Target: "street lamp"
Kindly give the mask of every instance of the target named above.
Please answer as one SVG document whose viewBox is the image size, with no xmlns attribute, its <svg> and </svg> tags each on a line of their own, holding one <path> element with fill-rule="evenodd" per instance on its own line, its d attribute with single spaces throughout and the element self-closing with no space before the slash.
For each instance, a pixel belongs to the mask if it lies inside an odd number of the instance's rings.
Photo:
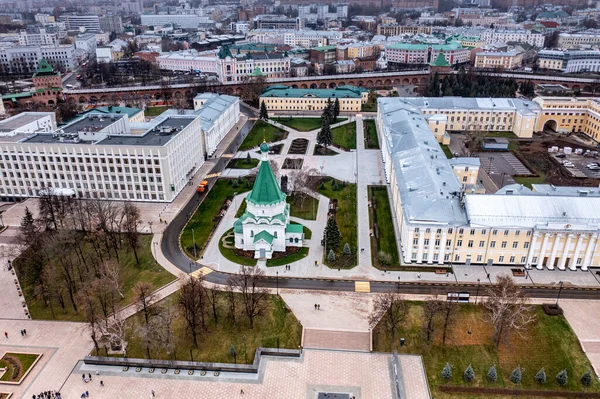
<svg viewBox="0 0 600 399">
<path fill-rule="evenodd" d="M 557 307 L 558 305 L 561 293 L 563 286 L 563 282 L 562 280 L 558 283 L 560 283 L 559 291 L 557 296 L 556 305 Z"/>
<path fill-rule="evenodd" d="M 276 282 L 277 296 L 279 296 L 278 289 L 278 270 L 276 273 Z"/>
<path fill-rule="evenodd" d="M 476 294 L 476 299 L 475 304 L 477 305 L 478 300 L 478 296 L 480 285 L 480 280 L 478 277 L 477 282 L 478 282 Z"/>
<path fill-rule="evenodd" d="M 401 278 L 399 275 L 398 278 L 397 289 L 398 295 L 400 292 L 400 282 Z"/>
</svg>

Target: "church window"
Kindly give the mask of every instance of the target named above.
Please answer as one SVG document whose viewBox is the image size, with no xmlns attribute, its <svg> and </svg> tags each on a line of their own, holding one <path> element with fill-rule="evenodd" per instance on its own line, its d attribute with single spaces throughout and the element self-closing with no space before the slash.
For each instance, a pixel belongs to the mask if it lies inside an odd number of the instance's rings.
<svg viewBox="0 0 600 399">
<path fill-rule="evenodd" d="M 250 237 L 254 237 L 254 233 L 252 229 L 250 232 Z"/>
</svg>

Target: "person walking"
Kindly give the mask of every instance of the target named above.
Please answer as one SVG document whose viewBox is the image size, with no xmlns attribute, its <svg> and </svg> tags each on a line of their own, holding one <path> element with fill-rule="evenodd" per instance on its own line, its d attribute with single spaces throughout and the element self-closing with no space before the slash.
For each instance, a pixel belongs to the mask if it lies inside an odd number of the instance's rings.
<svg viewBox="0 0 600 399">
<path fill-rule="evenodd" d="M 154 397 L 155 397 L 155 391 L 153 390 L 151 390 L 151 396 Z"/>
<path fill-rule="evenodd" d="M 103 388 L 104 384 L 102 380 L 101 379 L 100 384 Z"/>
<path fill-rule="evenodd" d="M 240 391 L 241 396 L 242 395 L 244 395 L 245 394 L 242 388 Z"/>
<path fill-rule="evenodd" d="M 6 332 L 4 333 L 6 338 L 8 339 L 8 332 L 4 331 Z"/>
<path fill-rule="evenodd" d="M 23 329 L 23 332 L 26 337 L 27 334 L 26 329 Z"/>
</svg>

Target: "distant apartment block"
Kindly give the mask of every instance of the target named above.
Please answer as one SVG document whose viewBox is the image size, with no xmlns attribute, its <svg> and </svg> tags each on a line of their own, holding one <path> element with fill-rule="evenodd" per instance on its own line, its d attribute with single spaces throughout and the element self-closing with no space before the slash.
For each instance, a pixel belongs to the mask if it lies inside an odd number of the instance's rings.
<svg viewBox="0 0 600 399">
<path fill-rule="evenodd" d="M 408 65 L 415 64 L 419 65 L 428 64 L 434 61 L 441 52 L 449 65 L 454 65 L 468 62 L 470 51 L 466 48 L 462 47 L 458 42 L 451 41 L 443 44 L 438 44 L 420 43 L 416 44 L 410 43 L 397 43 L 386 46 L 386 57 L 389 65 Z"/>
<path fill-rule="evenodd" d="M 543 34 L 532 31 L 522 30 L 487 30 L 481 33 L 481 39 L 487 44 L 515 42 L 525 43 L 539 48 L 543 48 L 545 38 Z"/>
<path fill-rule="evenodd" d="M 395 23 L 390 24 L 381 24 L 377 26 L 377 34 L 387 36 L 397 36 L 407 34 L 411 35 L 424 34 L 428 35 L 432 33 L 432 27 L 418 25 L 414 26 L 408 26 L 402 25 Z"/>
<path fill-rule="evenodd" d="M 597 50 L 541 50 L 538 54 L 538 64 L 539 68 L 560 71 L 568 73 L 591 72 L 600 72 L 600 52 Z"/>
<path fill-rule="evenodd" d="M 61 15 L 60 20 L 66 23 L 67 30 L 78 30 L 82 29 L 88 32 L 96 33 L 101 32 L 100 23 L 100 17 L 97 15 Z"/>
</svg>

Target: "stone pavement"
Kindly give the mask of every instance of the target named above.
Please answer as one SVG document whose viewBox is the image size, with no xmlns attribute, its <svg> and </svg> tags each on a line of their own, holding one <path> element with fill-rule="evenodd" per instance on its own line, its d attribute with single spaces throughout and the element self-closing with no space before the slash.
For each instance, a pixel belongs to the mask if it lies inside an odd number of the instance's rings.
<svg viewBox="0 0 600 399">
<path fill-rule="evenodd" d="M 136 373 L 132 370 L 124 372 L 117 368 L 109 371 L 102 367 L 100 378 L 94 377 L 95 368 L 81 364 L 73 371 L 62 390 L 64 398 L 79 398 L 82 392 L 88 390 L 91 398 L 110 399 L 150 398 L 152 389 L 156 394 L 156 398 L 207 399 L 241 397 L 240 390 L 244 391 L 243 398 L 270 399 L 316 399 L 317 392 L 330 392 L 349 393 L 359 399 L 380 399 L 393 398 L 391 375 L 391 355 L 354 352 L 315 350 L 304 350 L 301 359 L 291 359 L 264 357 L 257 380 L 253 380 L 247 376 L 233 377 L 229 375 L 223 377 L 201 376 L 196 372 L 194 376 L 182 375 L 178 376 L 170 375 Z M 400 356 L 407 399 L 429 399 L 428 390 L 422 363 L 420 357 Z M 93 381 L 87 384 L 81 381 L 82 372 L 92 372 Z M 98 378 L 104 381 L 104 387 L 99 386 Z"/>
<path fill-rule="evenodd" d="M 24 310 L 26 310 L 24 297 L 20 295 L 15 282 L 17 280 L 14 270 L 8 271 L 8 260 L 12 260 L 19 254 L 19 246 L 12 243 L 14 240 L 14 236 L 18 231 L 14 228 L 9 228 L 0 234 L 0 262 L 0 291 L 3 295 L 0 295 L 0 318 L 7 319 L 29 319 Z"/>
<path fill-rule="evenodd" d="M 370 352 L 371 348 L 371 337 L 370 332 L 348 331 L 324 329 L 306 328 L 303 331 L 303 339 L 302 346 L 305 348 L 316 348 L 340 350 L 346 350 Z"/>
<path fill-rule="evenodd" d="M 560 300 L 560 305 L 564 312 L 565 317 L 578 338 L 583 349 L 592 364 L 596 375 L 600 375 L 600 302 L 596 301 L 575 300 L 571 299 Z"/>
</svg>

